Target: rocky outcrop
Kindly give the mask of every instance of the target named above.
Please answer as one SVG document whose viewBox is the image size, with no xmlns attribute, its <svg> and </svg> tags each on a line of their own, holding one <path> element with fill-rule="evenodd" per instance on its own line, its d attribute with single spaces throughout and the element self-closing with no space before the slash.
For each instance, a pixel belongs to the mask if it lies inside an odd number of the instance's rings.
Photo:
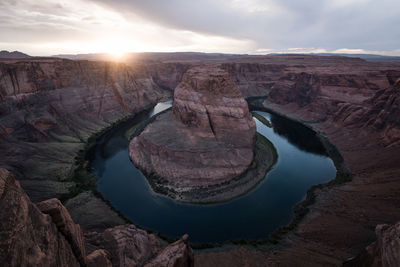
<svg viewBox="0 0 400 267">
<path fill-rule="evenodd" d="M 175 90 L 174 94 L 173 113 L 175 119 L 190 128 L 199 129 L 205 136 L 210 135 L 218 140 L 230 143 L 235 147 L 251 148 L 254 144 L 255 138 L 255 123 L 251 116 L 246 102 L 237 87 L 229 76 L 228 73 L 219 68 L 214 68 L 211 66 L 193 68 L 186 73 L 181 82 Z"/>
<path fill-rule="evenodd" d="M 73 220 L 77 223 L 85 230 L 100 232 L 104 231 L 105 229 L 114 227 L 118 225 L 122 225 L 127 222 L 122 218 L 106 203 L 102 199 L 98 198 L 90 191 L 86 191 L 70 199 L 65 203 L 65 207 L 68 209 Z"/>
<path fill-rule="evenodd" d="M 39 209 L 42 213 L 50 215 L 54 224 L 56 225 L 58 229 L 64 236 L 71 246 L 75 256 L 78 260 L 81 265 L 85 265 L 86 263 L 85 259 L 86 255 L 85 247 L 83 239 L 83 233 L 79 225 L 75 224 L 67 210 L 61 203 L 58 199 L 53 198 L 36 204 Z"/>
<path fill-rule="evenodd" d="M 33 204 L 10 172 L 4 169 L 0 169 L 0 260 L 1 266 L 76 266 L 85 265 L 82 256 L 85 256 L 85 251 L 81 244 L 81 238 L 79 226 L 73 225 L 67 220 L 68 216 L 64 209 L 58 209 L 58 207 L 53 210 L 57 215 L 53 217 L 42 213 L 38 207 Z"/>
<path fill-rule="evenodd" d="M 112 228 L 110 228 L 101 233 L 93 232 L 85 234 L 85 238 L 89 252 L 99 249 L 105 249 L 109 254 L 109 258 L 113 265 L 114 266 L 141 266 L 150 259 L 154 257 L 160 249 L 161 245 L 158 239 L 155 235 L 149 234 L 143 230 L 137 228 L 133 225 L 128 225 L 126 226 L 123 225 Z"/>
<path fill-rule="evenodd" d="M 112 262 L 112 266 L 172 266 L 176 267 L 193 266 L 193 252 L 188 243 L 188 236 L 186 235 L 181 239 L 169 245 L 162 249 L 163 245 L 155 235 L 149 234 L 143 230 L 137 228 L 133 225 L 125 225 L 108 229 L 102 233 L 92 232 L 85 235 L 87 246 L 89 251 L 94 250 L 89 256 L 91 262 L 97 259 L 98 261 L 103 260 L 104 254 Z"/>
<path fill-rule="evenodd" d="M 362 251 L 362 253 L 353 259 L 346 261 L 344 264 L 345 267 L 359 266 L 372 267 L 395 267 L 399 266 L 400 262 L 400 222 L 396 223 L 398 224 L 392 225 L 383 224 L 377 226 L 375 231 L 378 240 L 371 244 Z"/>
<path fill-rule="evenodd" d="M 377 241 L 377 246 L 380 256 L 381 256 L 382 266 L 386 266 L 391 267 L 397 266 L 400 262 L 400 222 L 396 223 L 398 224 L 392 225 L 378 225 L 376 229 Z"/>
<path fill-rule="evenodd" d="M 131 141 L 129 149 L 132 162 L 151 176 L 163 179 L 172 187 L 172 191 L 186 191 L 194 188 L 220 184 L 240 175 L 248 168 L 253 159 L 253 152 L 255 140 L 255 123 L 250 114 L 245 100 L 226 72 L 218 68 L 212 67 L 196 67 L 186 72 L 182 81 L 175 90 L 174 97 L 173 110 L 161 115 L 138 136 Z"/>
<path fill-rule="evenodd" d="M 89 254 L 86 259 L 88 267 L 112 267 L 112 264 L 108 258 L 107 252 L 105 250 L 101 249 L 97 250 L 96 250 Z"/>
<path fill-rule="evenodd" d="M 194 256 L 193 251 L 188 244 L 188 236 L 184 235 L 181 239 L 169 245 L 157 255 L 158 256 L 145 265 L 145 267 L 194 267 Z"/>
<path fill-rule="evenodd" d="M 377 130 L 383 134 L 384 140 L 386 144 L 394 145 L 400 143 L 400 77 L 393 85 L 383 90 L 379 90 L 371 100 L 372 108 L 363 116 L 365 121 L 367 121 L 367 125 L 371 125 Z"/>
<path fill-rule="evenodd" d="M 153 234 L 149 234 L 145 231 L 137 228 L 133 225 L 119 226 L 108 229 L 101 233 L 93 232 L 86 233 L 84 241 L 80 226 L 74 223 L 65 207 L 56 199 L 50 199 L 37 204 L 33 204 L 10 172 L 4 169 L 0 169 L 0 265 L 5 266 L 78 266 L 99 267 L 122 266 L 142 266 L 149 262 L 150 266 L 193 266 L 193 252 L 188 243 L 188 236 L 186 235 L 180 240 L 168 246 Z M 87 250 L 90 255 L 85 255 Z"/>
</svg>

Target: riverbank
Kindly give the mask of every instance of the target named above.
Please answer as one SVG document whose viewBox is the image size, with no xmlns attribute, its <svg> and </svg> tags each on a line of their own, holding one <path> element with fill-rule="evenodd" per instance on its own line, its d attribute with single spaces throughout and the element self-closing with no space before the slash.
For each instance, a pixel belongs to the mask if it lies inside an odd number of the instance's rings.
<svg viewBox="0 0 400 267">
<path fill-rule="evenodd" d="M 154 193 L 167 196 L 177 201 L 186 203 L 207 204 L 226 202 L 243 195 L 250 191 L 266 177 L 266 175 L 276 162 L 278 157 L 276 150 L 272 143 L 266 138 L 260 134 L 257 133 L 255 146 L 254 157 L 253 161 L 247 171 L 238 177 L 224 183 L 202 187 L 192 187 L 182 188 L 178 191 L 174 186 L 164 179 L 153 174 L 145 173 L 145 176 Z"/>
<path fill-rule="evenodd" d="M 327 181 L 335 177 L 335 169 L 331 160 L 324 155 L 315 154 L 312 156 L 304 149 L 288 142 L 281 128 L 278 132 L 257 121 L 257 129 L 270 139 L 276 141 L 282 156 L 279 169 L 273 168 L 274 173 L 267 179 L 248 194 L 235 200 L 215 205 L 190 205 L 174 201 L 156 194 L 151 194 L 151 190 L 144 176 L 130 162 L 126 149 L 121 150 L 128 142 L 125 133 L 133 128 L 140 129 L 145 127 L 130 126 L 119 130 L 106 142 L 100 144 L 96 150 L 97 158 L 93 165 L 101 177 L 101 192 L 117 207 L 132 219 L 136 224 L 148 229 L 160 229 L 164 235 L 173 237 L 182 233 L 190 233 L 193 247 L 201 248 L 240 244 L 264 245 L 273 243 L 268 241 L 268 234 L 281 225 L 284 217 L 284 224 L 288 223 L 292 215 L 292 208 L 306 192 L 310 185 L 316 184 L 314 178 L 322 182 Z M 213 225 L 216 221 L 226 220 L 228 221 L 211 227 L 221 233 L 228 231 L 226 236 L 211 232 L 202 226 L 207 225 Z M 243 215 L 252 227 L 243 233 L 240 224 Z M 329 171 L 322 176 L 320 171 L 306 171 L 313 170 L 313 166 L 327 166 Z M 293 184 L 296 188 L 299 181 L 308 181 L 298 190 L 299 194 L 293 195 Z M 302 140 L 307 143 L 319 142 L 314 136 L 309 136 L 310 140 L 304 134 Z M 162 224 L 156 222 L 160 215 L 164 219 Z M 275 212 L 276 203 L 280 203 L 280 210 Z M 232 230 L 227 230 L 226 223 L 232 225 Z M 270 115 L 264 114 L 266 120 L 271 120 Z M 278 119 L 272 117 L 272 122 L 276 124 Z M 288 128 L 286 132 L 292 132 L 293 128 Z M 284 166 L 291 166 L 286 172 Z M 300 169 L 306 166 L 310 166 L 303 171 Z M 299 132 L 304 128 L 299 126 Z M 298 159 L 293 162 L 293 156 Z M 107 166 L 105 173 L 103 166 Z M 120 148 L 114 149 L 117 144 Z M 171 231 L 165 228 L 176 229 Z M 300 172 L 291 170 L 297 170 L 299 167 Z M 105 159 L 103 155 L 107 155 Z"/>
<path fill-rule="evenodd" d="M 197 251 L 195 258 L 196 266 L 206 266 L 222 264 L 232 266 L 241 266 L 245 263 L 251 266 L 263 262 L 267 265 L 276 266 L 335 266 L 342 266 L 344 261 L 355 256 L 366 246 L 376 239 L 375 232 L 376 225 L 380 223 L 394 223 L 400 219 L 398 191 L 400 190 L 398 180 L 400 174 L 397 166 L 398 154 L 398 147 L 385 147 L 380 133 L 375 132 L 370 129 L 361 129 L 357 127 L 344 127 L 332 118 L 328 116 L 325 120 L 320 120 L 321 115 L 295 105 L 280 105 L 268 102 L 263 99 L 264 105 L 268 110 L 302 122 L 327 138 L 339 150 L 344 162 L 353 175 L 350 181 L 333 185 L 336 180 L 326 186 L 314 188 L 312 201 L 313 205 L 306 206 L 308 211 L 294 229 L 286 234 L 279 234 L 282 238 L 278 247 L 272 246 L 263 251 L 252 247 L 244 246 L 222 250 L 211 250 Z"/>
<path fill-rule="evenodd" d="M 147 123 L 151 123 L 155 118 L 157 116 L 153 116 L 140 122 L 134 123 L 130 125 L 126 125 L 126 127 L 115 127 L 116 130 L 115 131 L 119 132 L 117 135 L 122 137 L 117 137 L 124 139 L 126 143 L 127 142 L 126 133 L 128 132 L 132 132 L 132 130 L 136 130 L 135 134 L 140 134 L 141 130 L 145 128 Z M 233 240 L 232 243 L 237 244 L 255 244 L 262 245 L 276 243 L 277 238 L 278 239 L 276 235 L 274 235 L 269 240 L 264 237 L 262 238 L 257 238 L 257 240 L 249 240 L 247 241 L 243 239 L 239 240 Z M 258 159 L 263 163 L 268 162 L 263 159 L 262 158 L 263 155 L 267 155 L 267 153 L 257 153 L 254 157 Z M 202 247 L 219 246 L 223 244 L 196 244 L 195 247 Z M 102 154 L 103 153 L 114 153 L 112 147 L 115 147 L 115 145 L 111 146 L 107 145 L 105 146 L 110 147 L 111 152 L 105 152 L 108 151 L 103 149 L 105 148 L 99 148 Z M 265 176 L 265 172 L 258 173 L 259 174 L 260 180 L 258 180 L 258 182 L 262 180 Z M 259 145 L 265 143 L 262 137 L 261 140 L 259 135 L 258 142 L 257 142 Z M 257 180 L 252 180 L 255 182 L 251 184 L 250 189 L 257 185 Z M 248 182 L 244 179 L 242 180 L 236 181 L 240 186 L 242 181 Z M 257 169 L 258 168 L 252 168 L 252 173 L 257 173 Z M 247 178 L 251 178 L 254 175 L 249 172 Z M 112 136 L 110 132 L 109 134 L 107 134 L 110 138 L 115 139 Z M 270 129 L 269 131 L 272 131 L 268 126 L 267 124 L 265 129 Z M 159 112 L 160 115 L 168 111 L 164 111 L 160 113 Z M 105 142 L 101 140 L 98 142 L 102 143 Z M 128 165 L 131 165 L 128 158 Z M 114 140 L 110 143 L 115 144 Z M 151 230 L 152 229 L 157 229 L 155 228 L 154 228 L 150 226 Z M 119 189 L 112 190 L 116 191 L 115 190 L 119 191 Z M 225 243 L 229 245 L 230 242 Z M 263 120 L 267 122 L 267 119 Z M 302 127 L 301 129 L 301 126 L 299 131 L 301 131 Z M 116 161 L 120 163 L 120 160 Z M 273 120 L 276 124 L 277 122 Z M 307 139 L 305 137 L 304 141 Z M 293 206 L 290 206 L 290 210 L 291 208 Z M 147 227 L 144 228 L 149 228 L 149 226 Z M 213 202 L 209 202 L 207 203 L 211 203 Z M 276 150 L 275 153 L 276 155 Z M 244 192 L 245 193 L 248 191 Z"/>
</svg>

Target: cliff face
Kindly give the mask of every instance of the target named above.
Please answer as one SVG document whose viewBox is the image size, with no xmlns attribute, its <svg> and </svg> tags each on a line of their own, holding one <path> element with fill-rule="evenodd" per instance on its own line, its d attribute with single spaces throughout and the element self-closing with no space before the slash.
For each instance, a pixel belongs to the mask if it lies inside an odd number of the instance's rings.
<svg viewBox="0 0 400 267">
<path fill-rule="evenodd" d="M 227 73 L 218 68 L 206 67 L 194 68 L 188 71 L 183 78 L 182 82 L 176 87 L 174 94 L 173 112 L 175 119 L 189 127 L 199 129 L 207 133 L 211 133 L 216 139 L 234 144 L 235 147 L 251 147 L 254 145 L 255 131 L 255 123 L 251 116 L 246 102 L 237 87 Z"/>
<path fill-rule="evenodd" d="M 307 112 L 307 117 L 313 121 L 328 121 L 337 127 L 362 128 L 369 128 L 369 131 L 377 131 L 381 134 L 385 147 L 399 143 L 398 125 L 393 118 L 399 117 L 393 110 L 397 108 L 396 100 L 398 95 L 395 84 L 400 75 L 397 63 L 370 62 L 354 58 L 336 57 L 298 56 L 284 56 L 262 57 L 252 60 L 239 60 L 233 63 L 224 63 L 220 66 L 229 72 L 233 80 L 239 87 L 244 96 L 263 96 L 272 104 L 277 104 L 290 110 L 301 109 Z"/>
<path fill-rule="evenodd" d="M 263 253 L 240 248 L 226 252 L 200 253 L 196 255 L 196 265 L 201 266 L 209 266 L 223 261 L 230 266 L 257 265 L 260 261 L 272 266 L 303 266 L 305 262 L 310 266 L 341 266 L 344 261 L 356 255 L 375 238 L 375 229 L 378 223 L 395 223 L 400 220 L 399 196 L 400 184 L 398 125 L 400 118 L 398 112 L 398 92 L 396 82 L 400 77 L 400 62 L 370 62 L 362 60 L 333 57 L 289 56 L 258 58 L 248 62 L 224 63 L 224 68 L 228 70 L 244 95 L 254 96 L 261 94 L 264 107 L 302 122 L 328 138 L 339 150 L 347 167 L 353 175 L 353 180 L 343 184 L 315 190 L 315 203 L 309 207 L 309 212 L 299 225 L 296 233 L 287 235 L 282 242 L 290 247 L 271 253 Z M 283 64 L 284 68 L 273 72 L 270 67 Z M 258 92 L 254 94 L 252 88 L 257 88 Z M 387 246 L 386 252 L 393 251 Z"/>
<path fill-rule="evenodd" d="M 3 139 L 16 139 L 31 142 L 42 142 L 62 139 L 63 135 L 68 135 L 73 139 L 85 139 L 94 128 L 141 110 L 145 107 L 155 102 L 163 93 L 153 81 L 151 77 L 140 68 L 134 69 L 123 64 L 107 62 L 74 61 L 66 60 L 33 60 L 31 61 L 20 61 L 13 63 L 0 63 L 0 72 L 1 124 L 1 135 Z M 91 124 L 86 125 L 90 120 Z"/>
<path fill-rule="evenodd" d="M 205 266 L 227 264 L 231 266 L 256 265 L 265 262 L 272 265 L 289 266 L 306 263 L 318 265 L 341 265 L 343 260 L 355 255 L 375 238 L 375 228 L 378 223 L 399 221 L 399 180 L 398 155 L 399 147 L 398 80 L 400 76 L 400 64 L 395 62 L 368 62 L 363 60 L 334 57 L 300 56 L 281 56 L 231 59 L 220 63 L 221 68 L 227 71 L 244 96 L 264 96 L 266 106 L 293 118 L 308 122 L 311 127 L 325 135 L 339 148 L 347 165 L 355 176 L 348 184 L 317 190 L 315 204 L 310 207 L 310 213 L 299 226 L 296 235 L 290 235 L 285 241 L 291 246 L 273 253 L 255 251 L 242 248 L 218 252 L 196 254 L 197 266 Z M 143 64 L 128 66 L 114 63 L 41 59 L 0 61 L 0 165 L 14 171 L 25 189 L 35 202 L 65 195 L 73 183 L 62 181 L 68 175 L 76 153 L 81 149 L 88 136 L 121 118 L 141 110 L 149 104 L 154 104 L 159 97 L 179 84 L 184 72 L 193 64 L 171 63 Z M 21 195 L 16 183 L 6 179 L 2 191 L 1 227 L 7 238 L 1 239 L 1 261 L 21 265 L 17 259 L 25 259 L 33 265 L 41 265 L 62 263 L 73 266 L 79 263 L 70 243 L 50 216 L 45 214 Z M 110 210 L 105 217 L 100 212 L 108 208 L 103 201 L 86 192 L 70 202 L 71 207 L 75 206 L 93 208 L 92 203 L 96 201 L 96 214 L 90 214 L 86 219 L 102 223 L 101 217 L 111 218 L 116 215 Z M 87 262 L 111 264 L 109 254 L 116 255 L 120 252 L 110 252 L 106 248 L 125 248 L 121 246 L 103 244 L 95 249 L 86 243 Z M 124 239 L 118 234 L 113 234 L 112 243 Z M 120 219 L 106 226 L 122 224 Z M 205 135 L 212 136 L 210 127 Z M 83 217 L 88 213 L 82 212 L 78 216 Z M 124 229 L 123 233 L 136 231 Z M 171 113 L 170 120 L 177 120 Z M 207 157 L 195 159 L 206 161 Z M 21 251 L 29 254 L 19 255 Z M 156 146 L 153 151 L 160 151 Z"/>
<path fill-rule="evenodd" d="M 57 225 L 51 216 L 43 214 L 29 199 L 11 173 L 4 169 L 0 169 L 0 217 L 1 221 L 0 228 L 1 235 L 0 244 L 0 261 L 2 265 L 11 266 L 79 266 L 78 255 L 85 255 L 85 251 L 81 244 L 82 234 L 79 226 L 71 225 L 66 226 L 65 221 L 61 222 Z M 69 232 L 72 228 L 74 233 L 79 241 L 76 243 L 71 242 L 64 234 Z M 64 232 L 60 230 L 62 224 L 66 227 Z M 74 251 L 73 247 L 82 249 Z"/>
<path fill-rule="evenodd" d="M 163 245 L 157 237 L 131 225 L 120 226 L 108 229 L 102 233 L 92 232 L 87 232 L 84 237 L 80 226 L 74 223 L 65 207 L 56 198 L 33 204 L 10 172 L 4 169 L 0 169 L 0 231 L 1 235 L 0 244 L 0 262 L 2 266 L 86 266 L 90 267 L 117 266 L 141 266 L 148 264 L 147 266 L 174 266 L 178 267 L 193 266 L 193 252 L 188 244 L 186 236 L 174 243 L 167 246 Z"/>
<path fill-rule="evenodd" d="M 393 145 L 391 146 L 400 144 L 400 120 L 399 122 L 400 114 L 400 77 L 392 85 L 385 89 L 379 90 L 371 100 L 369 101 L 372 105 L 371 109 L 364 114 L 364 120 L 362 121 L 367 121 L 367 125 L 372 125 L 377 131 L 382 132 L 383 137 L 386 144 Z"/>
<path fill-rule="evenodd" d="M 344 267 L 354 267 L 359 266 L 378 267 L 382 266 L 389 267 L 395 267 L 399 265 L 400 261 L 400 221 L 394 225 L 390 225 L 382 224 L 377 226 L 375 232 L 376 232 L 377 240 L 368 246 L 356 257 L 352 259 L 345 262 Z"/>
<path fill-rule="evenodd" d="M 154 174 L 165 179 L 173 185 L 174 190 L 187 190 L 195 187 L 219 184 L 238 176 L 246 170 L 252 161 L 255 138 L 255 124 L 249 112 L 247 105 L 240 92 L 226 72 L 218 68 L 208 66 L 193 68 L 186 72 L 181 83 L 176 88 L 174 94 L 173 112 L 168 112 L 161 115 L 138 136 L 133 139 L 130 145 L 130 157 L 136 165 L 149 174 Z"/>
<path fill-rule="evenodd" d="M 0 62 L 0 151 L 1 165 L 15 172 L 20 178 L 29 177 L 29 180 L 22 181 L 22 185 L 34 200 L 39 200 L 61 196 L 67 192 L 66 188 L 72 184 L 59 183 L 71 174 L 71 166 L 78 151 L 82 149 L 89 136 L 116 121 L 125 117 L 130 116 L 156 103 L 159 98 L 169 94 L 157 85 L 144 67 L 130 67 L 120 63 L 42 59 L 44 60 L 12 61 Z"/>
</svg>

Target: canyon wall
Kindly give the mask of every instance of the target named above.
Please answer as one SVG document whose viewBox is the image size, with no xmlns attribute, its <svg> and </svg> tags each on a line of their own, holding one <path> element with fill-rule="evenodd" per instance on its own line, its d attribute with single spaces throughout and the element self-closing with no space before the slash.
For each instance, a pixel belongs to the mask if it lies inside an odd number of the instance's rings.
<svg viewBox="0 0 400 267">
<path fill-rule="evenodd" d="M 221 67 L 228 71 L 241 90 L 242 94 L 247 97 L 258 96 L 264 96 L 271 104 L 275 104 L 287 110 L 294 110 L 301 109 L 303 113 L 307 112 L 307 120 L 318 122 L 327 122 L 338 127 L 344 126 L 350 128 L 367 128 L 371 131 L 379 131 L 386 146 L 399 143 L 400 137 L 399 132 L 400 128 L 393 118 L 399 116 L 395 111 L 398 104 L 398 92 L 396 82 L 400 75 L 398 62 L 371 62 L 356 58 L 339 57 L 333 56 L 327 57 L 298 55 L 286 56 L 261 57 L 251 60 L 239 60 L 233 63 L 223 63 Z M 375 120 L 376 116 L 382 118 L 381 123 Z"/>
<path fill-rule="evenodd" d="M 85 232 L 85 237 L 79 225 L 75 224 L 67 210 L 58 199 L 50 199 L 36 204 L 32 203 L 12 173 L 0 167 L 0 217 L 1 221 L 0 228 L 1 237 L 0 242 L 0 262 L 2 266 L 81 266 L 96 267 L 127 266 L 173 266 L 180 267 L 193 266 L 193 252 L 188 243 L 188 239 L 186 235 L 181 239 L 167 246 L 164 241 L 151 234 L 132 225 L 123 225 L 108 229 L 102 233 L 94 232 Z"/>
<path fill-rule="evenodd" d="M 227 252 L 199 253 L 196 257 L 197 266 L 208 266 L 221 263 L 232 266 L 257 265 L 260 261 L 269 266 L 341 266 L 343 262 L 356 255 L 376 239 L 375 229 L 378 224 L 385 223 L 393 224 L 400 220 L 400 195 L 399 144 L 399 95 L 400 61 L 384 61 L 380 62 L 340 57 L 321 57 L 294 55 L 290 56 L 263 57 L 222 64 L 223 68 L 227 69 L 245 96 L 262 96 L 262 107 L 304 123 L 329 139 L 339 150 L 347 167 L 353 175 L 352 180 L 342 184 L 340 173 L 337 180 L 328 186 L 316 188 L 310 196 L 315 201 L 295 232 L 287 234 L 280 243 L 289 246 L 284 249 L 264 253 L 240 247 Z"/>
<path fill-rule="evenodd" d="M 399 91 L 400 63 L 395 61 L 373 62 L 341 57 L 324 57 L 295 55 L 245 58 L 224 61 L 217 64 L 228 72 L 245 97 L 262 96 L 266 108 L 303 122 L 328 138 L 340 150 L 347 166 L 353 174 L 353 180 L 343 185 L 325 187 L 315 191 L 315 204 L 309 208 L 309 213 L 299 225 L 295 234 L 289 233 L 282 242 L 287 246 L 279 251 L 263 252 L 241 247 L 228 250 L 196 254 L 197 266 L 224 265 L 235 266 L 268 264 L 272 266 L 315 265 L 320 266 L 341 265 L 343 261 L 356 255 L 376 239 L 375 228 L 377 224 L 400 221 L 399 210 L 400 170 L 398 166 L 399 152 Z M 14 172 L 29 196 L 36 202 L 68 194 L 68 187 L 74 184 L 68 177 L 77 152 L 82 149 L 89 136 L 120 119 L 133 114 L 155 103 L 177 85 L 187 68 L 187 64 L 166 63 L 130 65 L 114 63 L 50 59 L 4 60 L 0 62 L 0 166 Z M 6 178 L 1 192 L 4 199 L 17 192 L 17 196 L 10 202 L 5 202 L 5 207 L 22 204 L 20 222 L 13 221 L 19 213 L 10 213 L 14 209 L 4 209 L 2 217 L 10 220 L 0 226 L 21 225 L 22 233 L 28 232 L 28 243 L 17 245 L 33 247 L 30 262 L 46 263 L 63 262 L 72 266 L 79 264 L 69 240 L 57 230 L 57 224 L 23 196 L 15 182 Z M 99 210 L 104 211 L 109 207 L 101 200 L 87 192 L 70 201 L 80 205 L 96 202 Z M 108 262 L 105 258 L 107 248 L 94 242 L 105 238 L 96 236 L 93 241 L 97 249 L 85 249 L 93 254 L 85 260 Z M 41 247 L 33 229 L 39 224 L 44 233 L 57 244 L 53 247 Z M 10 228 L 16 238 L 8 240 L 22 240 L 14 228 Z M 10 257 L 1 261 L 11 262 L 14 254 L 10 251 Z M 110 209 L 107 218 L 118 216 Z M 114 240 L 120 240 L 119 235 L 110 233 Z M 102 221 L 99 214 L 90 219 Z M 43 251 L 55 257 L 50 258 L 43 255 Z M 120 218 L 114 225 L 124 224 Z M 121 232 L 134 233 L 133 229 Z"/>
<path fill-rule="evenodd" d="M 72 182 L 63 183 L 71 174 L 73 170 L 72 166 L 79 150 L 83 149 L 85 143 L 91 135 L 110 125 L 118 120 L 135 114 L 155 104 L 161 98 L 171 94 L 161 88 L 161 82 L 156 83 L 145 67 L 141 66 L 131 67 L 121 63 L 42 59 L 38 60 L 4 61 L 0 62 L 0 150 L 1 166 L 13 171 L 19 178 L 23 187 L 35 201 L 56 197 L 60 197 L 68 193 L 67 187 L 72 185 Z"/>
</svg>

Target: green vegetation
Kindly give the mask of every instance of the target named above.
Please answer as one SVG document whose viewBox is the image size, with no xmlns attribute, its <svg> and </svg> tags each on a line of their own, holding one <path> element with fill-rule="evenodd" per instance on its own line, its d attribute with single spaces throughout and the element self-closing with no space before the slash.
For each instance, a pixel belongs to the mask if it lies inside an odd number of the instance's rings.
<svg viewBox="0 0 400 267">
<path fill-rule="evenodd" d="M 94 174 L 89 171 L 89 163 L 87 159 L 87 155 L 92 147 L 96 144 L 101 137 L 106 133 L 125 122 L 134 118 L 138 114 L 133 114 L 135 115 L 125 117 L 116 121 L 109 125 L 105 127 L 101 130 L 89 136 L 83 148 L 79 150 L 75 158 L 74 157 L 74 162 L 70 176 L 64 180 L 66 182 L 71 181 L 75 183 L 75 185 L 68 188 L 69 190 L 69 194 L 61 199 L 60 199 L 63 203 L 72 198 L 85 191 L 93 191 L 98 197 L 99 193 L 97 191 L 97 178 Z M 148 107 L 142 112 L 145 112 L 154 107 L 154 105 L 152 105 Z"/>
<path fill-rule="evenodd" d="M 130 128 L 125 132 L 125 138 L 129 140 L 130 140 L 133 135 L 138 129 L 141 125 L 141 123 L 137 123 L 139 124 L 136 124 Z"/>
<path fill-rule="evenodd" d="M 235 244 L 256 246 L 275 245 L 279 243 L 285 235 L 296 228 L 299 223 L 309 211 L 309 206 L 315 203 L 316 196 L 314 191 L 317 189 L 327 188 L 351 181 L 353 176 L 346 167 L 342 156 L 335 146 L 329 142 L 328 138 L 324 137 L 317 133 L 317 134 L 326 150 L 328 155 L 332 160 L 337 170 L 336 177 L 328 183 L 315 185 L 308 189 L 305 199 L 293 208 L 295 215 L 293 220 L 287 225 L 279 228 L 270 234 L 269 238 L 265 240 L 232 240 L 225 244 Z M 274 112 L 263 105 L 263 100 L 266 97 L 254 97 L 246 99 L 248 101 L 250 110 L 262 110 L 274 113 Z M 194 244 L 193 248 L 209 248 L 204 244 L 202 244 L 198 247 Z M 253 115 L 258 119 L 256 115 L 257 113 L 253 111 Z"/>
<path fill-rule="evenodd" d="M 270 128 L 272 128 L 272 125 L 270 121 L 263 116 L 256 112 L 257 111 L 253 111 L 251 112 L 253 116 L 254 117 L 266 126 Z"/>
<path fill-rule="evenodd" d="M 268 239 L 252 240 L 237 239 L 221 243 L 191 243 L 191 246 L 196 249 L 204 249 L 220 247 L 227 245 L 265 246 L 278 244 L 286 234 L 294 230 L 308 212 L 311 205 L 315 203 L 315 190 L 320 189 L 327 188 L 351 181 L 352 175 L 345 166 L 342 156 L 335 146 L 331 144 L 327 138 L 318 134 L 318 135 L 328 154 L 333 161 L 337 170 L 335 179 L 327 183 L 313 186 L 308 190 L 305 199 L 293 208 L 295 215 L 292 221 L 287 225 L 279 228 L 269 235 Z M 98 197 L 105 201 L 115 211 L 128 222 L 132 223 L 110 204 L 97 190 L 97 177 L 88 171 L 89 162 L 87 161 L 86 156 L 89 151 L 97 142 L 100 137 L 111 129 L 132 118 L 132 116 L 120 120 L 112 124 L 89 137 L 83 149 L 79 150 L 78 154 L 75 158 L 75 162 L 72 174 L 68 180 L 73 181 L 77 184 L 69 188 L 70 194 L 61 200 L 64 201 L 73 197 L 84 191 L 92 191 Z M 262 152 L 269 148 L 273 154 L 275 163 L 278 156 L 276 149 L 268 139 L 257 133 L 256 145 L 255 156 L 256 160 L 261 162 L 266 155 Z M 157 115 L 153 117 L 135 125 L 126 132 L 125 136 L 129 139 L 136 135 L 140 134 L 149 123 L 153 122 Z M 264 96 L 247 99 L 251 110 L 261 110 L 274 113 L 279 115 L 263 105 Z M 271 123 L 258 113 L 252 112 L 253 116 L 268 127 L 272 127 Z M 154 179 L 157 184 L 163 182 L 154 177 L 147 177 L 153 189 L 158 187 L 150 180 Z M 176 241 L 178 239 L 172 239 L 155 232 L 160 238 L 170 242 Z M 162 189 L 156 193 L 165 194 Z M 152 230 L 144 229 L 149 232 L 153 232 Z"/>
</svg>

